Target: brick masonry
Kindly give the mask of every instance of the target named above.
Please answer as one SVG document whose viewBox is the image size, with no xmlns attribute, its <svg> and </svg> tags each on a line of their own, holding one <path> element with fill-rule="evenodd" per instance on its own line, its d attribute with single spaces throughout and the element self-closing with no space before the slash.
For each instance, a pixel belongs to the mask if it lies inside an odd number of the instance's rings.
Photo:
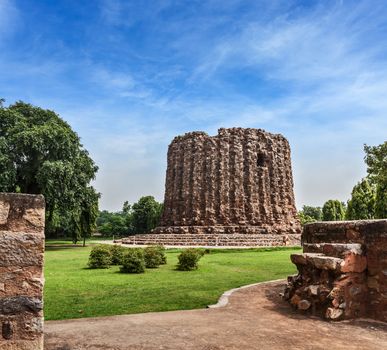
<svg viewBox="0 0 387 350">
<path fill-rule="evenodd" d="M 295 276 L 289 276 L 287 286 L 284 297 L 296 308 L 306 313 L 316 314 L 328 319 L 337 320 L 359 317 L 368 317 L 387 322 L 387 220 L 368 220 L 364 221 L 352 221 L 315 223 L 306 225 L 302 234 L 303 248 L 303 254 L 292 254 L 291 259 L 297 267 L 299 273 Z"/>
<path fill-rule="evenodd" d="M 259 129 L 221 128 L 216 136 L 212 137 L 203 132 L 192 132 L 175 138 L 169 146 L 164 205 L 164 209 L 160 224 L 152 233 L 158 234 L 245 234 L 249 235 L 260 234 L 297 234 L 301 232 L 295 205 L 289 143 L 282 135 L 269 133 Z"/>
<path fill-rule="evenodd" d="M 44 280 L 43 273 L 45 204 L 43 196 L 39 195 L 16 194 L 0 193 L 0 350 L 43 350 L 43 290 Z"/>
</svg>

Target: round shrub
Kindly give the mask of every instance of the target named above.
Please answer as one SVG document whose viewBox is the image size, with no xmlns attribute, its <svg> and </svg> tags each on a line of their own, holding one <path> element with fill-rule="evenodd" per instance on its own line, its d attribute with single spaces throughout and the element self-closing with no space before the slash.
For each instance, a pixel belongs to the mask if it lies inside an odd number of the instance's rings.
<svg viewBox="0 0 387 350">
<path fill-rule="evenodd" d="M 107 245 L 98 245 L 93 247 L 90 253 L 89 258 L 88 264 L 89 268 L 97 269 L 98 268 L 100 269 L 107 268 L 111 265 L 112 259 L 111 251 Z"/>
<path fill-rule="evenodd" d="M 149 246 L 144 249 L 144 254 L 145 264 L 147 268 L 157 268 L 158 266 L 162 264 L 166 264 L 166 257 L 164 251 L 164 247 L 160 246 Z"/>
<path fill-rule="evenodd" d="M 112 245 L 110 246 L 111 258 L 111 265 L 122 265 L 122 259 L 126 248 L 123 247 L 119 245 Z"/>
<path fill-rule="evenodd" d="M 123 255 L 122 261 L 122 265 L 120 269 L 121 272 L 126 273 L 141 273 L 145 272 L 145 266 L 144 253 L 142 249 L 134 248 L 130 248 L 132 249 L 126 249 Z"/>
<path fill-rule="evenodd" d="M 187 271 L 193 270 L 198 268 L 198 262 L 203 255 L 203 251 L 198 249 L 191 248 L 184 250 L 178 257 L 178 263 L 177 268 L 178 270 Z"/>
<path fill-rule="evenodd" d="M 161 245 L 158 245 L 156 246 L 159 251 L 160 256 L 161 260 L 161 265 L 167 264 L 167 258 L 165 254 L 165 247 Z"/>
</svg>

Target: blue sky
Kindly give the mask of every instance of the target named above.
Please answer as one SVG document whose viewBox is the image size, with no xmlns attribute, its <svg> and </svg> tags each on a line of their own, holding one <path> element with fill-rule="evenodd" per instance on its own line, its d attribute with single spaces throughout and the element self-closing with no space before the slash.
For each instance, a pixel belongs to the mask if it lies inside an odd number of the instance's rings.
<svg viewBox="0 0 387 350">
<path fill-rule="evenodd" d="M 141 196 L 151 194 L 162 201 L 164 189 L 167 146 L 174 136 L 193 130 L 201 130 L 214 135 L 219 127 L 254 127 L 285 135 L 291 143 L 296 200 L 299 208 L 304 204 L 319 205 L 331 198 L 347 200 L 354 184 L 367 173 L 363 160 L 363 143 L 378 145 L 387 139 L 387 7 L 385 1 L 342 1 L 176 0 L 100 0 L 87 1 L 69 0 L 0 0 L 0 94 L 9 104 L 19 99 L 58 112 L 76 131 L 100 168 L 95 185 L 102 194 L 101 209 L 119 210 L 124 200 L 135 201 Z"/>
</svg>

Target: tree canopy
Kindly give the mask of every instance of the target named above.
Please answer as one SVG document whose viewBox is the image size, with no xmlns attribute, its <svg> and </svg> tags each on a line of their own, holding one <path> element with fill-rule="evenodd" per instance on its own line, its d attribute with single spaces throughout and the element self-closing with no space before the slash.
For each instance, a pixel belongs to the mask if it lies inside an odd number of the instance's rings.
<svg viewBox="0 0 387 350">
<path fill-rule="evenodd" d="M 308 223 L 314 222 L 323 220 L 322 219 L 322 211 L 321 207 L 316 207 L 304 205 L 302 208 L 302 210 L 298 212 L 298 216 L 300 220 L 302 226 Z"/>
<path fill-rule="evenodd" d="M 46 235 L 54 235 L 57 231 L 62 231 L 72 236 L 74 241 L 89 234 L 93 230 L 98 212 L 98 201 L 99 195 L 89 183 L 94 179 L 98 168 L 82 145 L 78 136 L 65 121 L 60 118 L 54 111 L 47 110 L 22 102 L 16 102 L 15 104 L 5 107 L 0 103 L 0 191 L 11 192 L 18 192 L 44 195 L 46 202 Z"/>
<path fill-rule="evenodd" d="M 365 145 L 364 148 L 366 154 L 365 157 L 365 161 L 367 165 L 367 172 L 368 172 L 370 181 L 375 184 L 376 188 L 375 203 L 375 218 L 387 218 L 387 140 L 383 144 L 376 146 L 369 146 Z"/>
<path fill-rule="evenodd" d="M 98 231 L 106 236 L 119 236 L 130 235 L 140 233 L 148 233 L 158 225 L 162 210 L 162 204 L 156 201 L 153 196 L 146 196 L 141 198 L 131 206 L 127 201 L 124 202 L 122 210 L 118 212 L 109 212 L 105 210 L 100 212 L 97 222 Z"/>
<path fill-rule="evenodd" d="M 375 217 L 375 200 L 376 192 L 375 187 L 366 177 L 364 179 L 354 186 L 351 194 L 351 198 L 347 204 L 346 218 L 349 220 L 372 219 Z"/>
<path fill-rule="evenodd" d="M 345 219 L 345 207 L 343 203 L 338 200 L 328 200 L 324 205 L 322 209 L 323 218 L 322 216 L 323 221 L 340 221 Z"/>
</svg>

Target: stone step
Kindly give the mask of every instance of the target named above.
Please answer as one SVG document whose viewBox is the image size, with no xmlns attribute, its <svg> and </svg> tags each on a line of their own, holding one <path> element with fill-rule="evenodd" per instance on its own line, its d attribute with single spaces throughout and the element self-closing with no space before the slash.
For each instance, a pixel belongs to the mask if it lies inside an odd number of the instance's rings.
<svg viewBox="0 0 387 350">
<path fill-rule="evenodd" d="M 303 249 L 304 253 L 321 253 L 328 256 L 339 258 L 344 258 L 350 254 L 362 255 L 363 253 L 362 245 L 355 243 L 350 244 L 336 243 L 303 243 Z"/>
<path fill-rule="evenodd" d="M 294 264 L 299 265 L 305 265 L 310 264 L 318 269 L 325 270 L 334 270 L 339 271 L 341 265 L 344 261 L 343 259 L 339 258 L 326 256 L 320 253 L 303 253 L 301 254 L 291 254 L 291 260 Z"/>
<path fill-rule="evenodd" d="M 178 245 L 187 246 L 191 245 L 196 246 L 261 246 L 259 247 L 270 246 L 299 245 L 299 235 L 290 235 L 264 234 L 260 235 L 254 234 L 142 234 L 140 235 L 130 236 L 119 241 L 124 244 L 148 245 L 152 244 L 173 245 Z"/>
<path fill-rule="evenodd" d="M 359 273 L 364 271 L 366 269 L 367 263 L 366 257 L 361 255 L 355 254 L 351 254 L 347 255 L 344 259 L 325 255 L 321 253 L 304 253 L 300 254 L 291 254 L 291 261 L 298 266 L 299 265 L 311 265 L 315 268 L 322 270 L 329 270 L 336 271 L 339 273 L 355 272 Z"/>
</svg>

